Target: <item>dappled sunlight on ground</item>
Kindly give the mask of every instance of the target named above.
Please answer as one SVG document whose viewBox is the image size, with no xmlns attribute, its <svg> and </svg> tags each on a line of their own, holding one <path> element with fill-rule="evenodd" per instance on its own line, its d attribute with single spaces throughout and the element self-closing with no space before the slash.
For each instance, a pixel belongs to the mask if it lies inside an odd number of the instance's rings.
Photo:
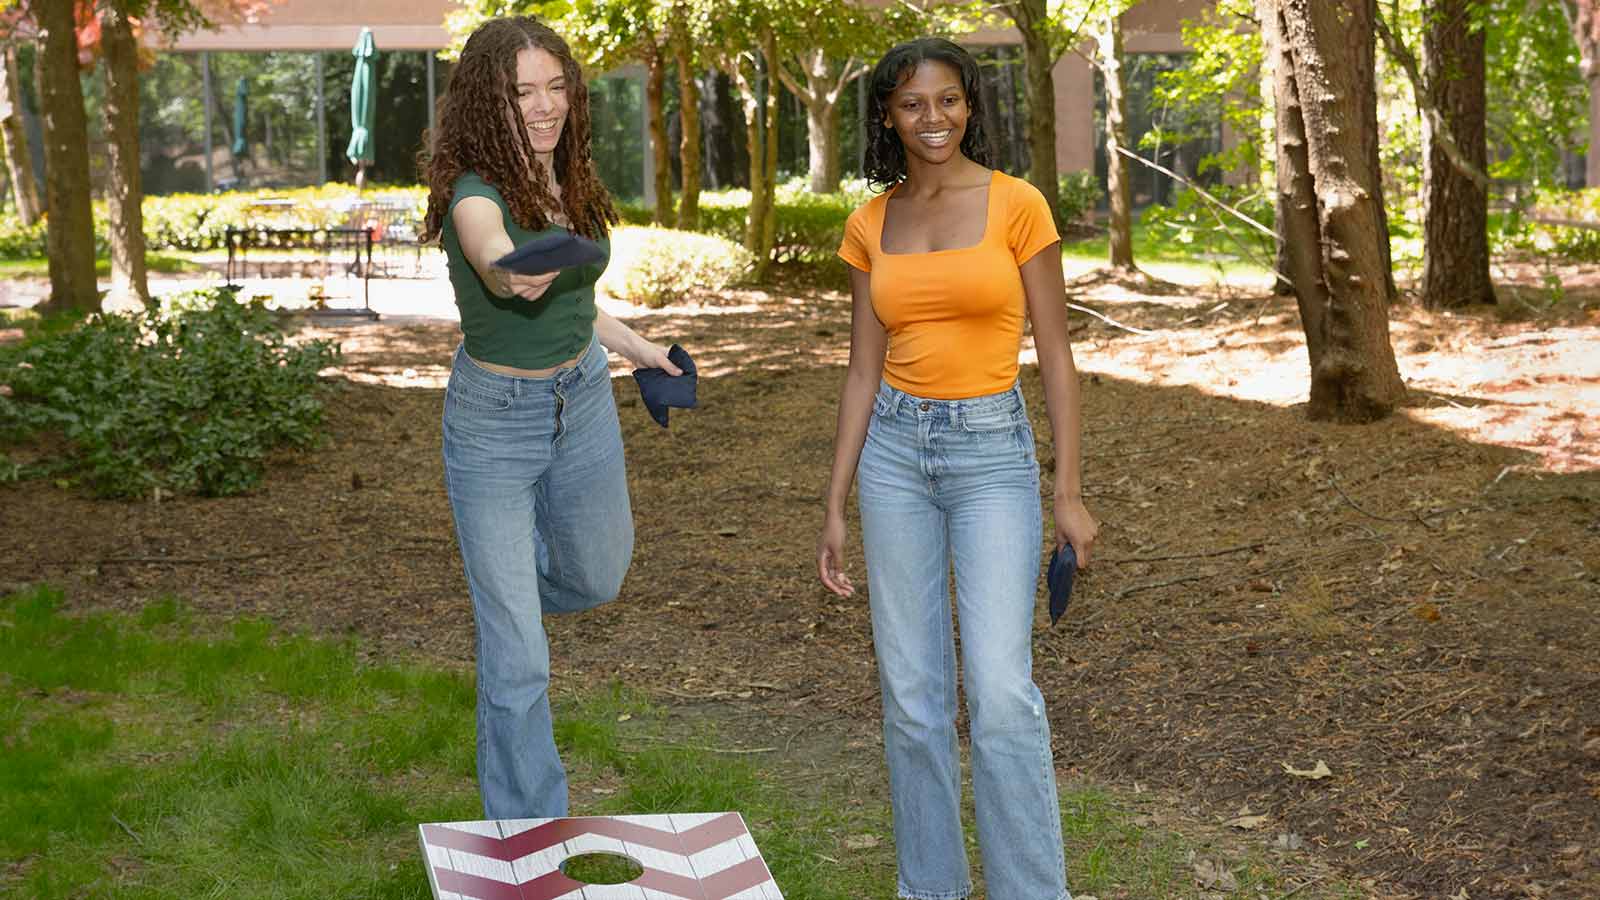
<svg viewBox="0 0 1600 900">
<path fill-rule="evenodd" d="M 1535 453 L 1546 470 L 1600 469 L 1600 327 L 1585 321 L 1500 322 L 1482 308 L 1470 315 L 1431 312 L 1407 306 L 1392 310 L 1390 332 L 1399 369 L 1414 397 L 1403 415 L 1457 432 L 1471 440 Z M 1309 391 L 1309 362 L 1293 299 L 1253 296 L 1219 300 L 1219 293 L 1171 293 L 1168 286 L 1146 293 L 1134 285 L 1104 280 L 1070 288 L 1071 300 L 1105 315 L 1111 323 L 1075 311 L 1071 314 L 1076 360 L 1081 370 L 1146 384 L 1190 386 L 1210 394 L 1286 406 L 1306 402 Z M 1032 361 L 1031 345 L 1025 348 L 1025 360 Z"/>
</svg>

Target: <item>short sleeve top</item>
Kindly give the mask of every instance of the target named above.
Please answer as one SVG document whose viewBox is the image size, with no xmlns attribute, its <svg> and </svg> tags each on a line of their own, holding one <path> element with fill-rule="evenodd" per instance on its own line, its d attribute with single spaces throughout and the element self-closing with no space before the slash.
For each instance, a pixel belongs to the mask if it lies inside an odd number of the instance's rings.
<svg viewBox="0 0 1600 900">
<path fill-rule="evenodd" d="M 477 361 L 525 369 L 546 369 L 578 356 L 591 343 L 596 312 L 594 297 L 595 286 L 607 262 L 564 270 L 539 299 L 503 298 L 491 293 L 462 250 L 452 215 L 455 205 L 468 196 L 487 197 L 499 207 L 507 233 L 516 246 L 563 229 L 557 225 L 539 232 L 527 231 L 513 220 L 508 206 L 498 189 L 470 171 L 455 180 L 450 206 L 442 227 L 441 242 L 446 256 L 449 278 L 459 311 L 466 352 Z M 607 237 L 597 241 L 606 251 L 609 262 L 610 243 Z"/>
<path fill-rule="evenodd" d="M 848 264 L 869 274 L 871 306 L 889 335 L 883 377 L 891 386 L 911 394 L 932 399 L 963 399 L 1003 392 L 1015 384 L 1026 305 L 1020 266 L 1060 239 L 1044 195 L 1027 182 L 995 170 L 991 175 L 984 237 L 970 247 L 915 253 L 884 253 L 881 242 L 883 226 L 893 188 L 860 207 L 849 217 L 839 255 Z"/>
</svg>

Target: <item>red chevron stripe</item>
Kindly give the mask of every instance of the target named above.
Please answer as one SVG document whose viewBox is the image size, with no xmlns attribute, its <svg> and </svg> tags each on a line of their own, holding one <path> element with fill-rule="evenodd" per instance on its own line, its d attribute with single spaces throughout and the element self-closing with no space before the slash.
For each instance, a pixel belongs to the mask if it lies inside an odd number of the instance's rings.
<svg viewBox="0 0 1600 900">
<path fill-rule="evenodd" d="M 606 817 L 588 817 L 557 819 L 504 839 L 481 835 L 432 824 L 422 825 L 428 844 L 510 862 L 586 834 L 601 835 L 667 852 L 691 855 L 748 833 L 737 813 L 728 813 L 683 832 L 675 833 Z"/>
<path fill-rule="evenodd" d="M 523 893 L 517 885 L 477 876 L 441 867 L 435 866 L 434 870 L 436 881 L 441 891 L 449 891 L 479 900 L 523 900 Z"/>
<path fill-rule="evenodd" d="M 460 872 L 435 865 L 434 872 L 441 890 L 449 890 L 477 900 L 550 900 L 583 888 L 584 884 L 568 877 L 558 870 L 520 884 L 513 884 Z"/>
<path fill-rule="evenodd" d="M 695 900 L 724 900 L 740 892 L 772 880 L 772 876 L 760 857 L 754 857 L 700 880 L 646 868 L 642 876 L 628 883 L 638 886 Z M 585 886 L 557 870 L 516 885 L 435 866 L 434 871 L 439 887 L 478 900 L 553 900 Z"/>
<path fill-rule="evenodd" d="M 689 878 L 647 868 L 645 874 L 629 883 L 646 888 L 689 898 L 703 898 L 707 900 L 723 900 L 740 892 L 772 880 L 772 876 L 760 856 L 749 859 L 702 879 Z"/>
</svg>

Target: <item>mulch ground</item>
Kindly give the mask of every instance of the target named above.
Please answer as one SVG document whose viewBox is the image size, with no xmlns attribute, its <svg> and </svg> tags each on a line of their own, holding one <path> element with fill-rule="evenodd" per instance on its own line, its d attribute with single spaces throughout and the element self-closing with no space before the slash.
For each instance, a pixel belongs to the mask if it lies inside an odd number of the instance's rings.
<svg viewBox="0 0 1600 900">
<path fill-rule="evenodd" d="M 1554 310 L 1524 303 L 1452 316 L 1397 309 L 1393 338 L 1416 405 L 1389 420 L 1361 428 L 1306 421 L 1304 356 L 1291 301 L 1226 290 L 1149 291 L 1085 282 L 1074 296 L 1146 335 L 1075 315 L 1075 347 L 1084 377 L 1085 485 L 1104 526 L 1095 566 L 1083 576 L 1068 617 L 1052 630 L 1041 612 L 1035 644 L 1037 679 L 1048 700 L 1062 774 L 1171 795 L 1204 821 L 1242 820 L 1264 847 L 1286 835 L 1376 897 L 1600 897 L 1600 398 L 1600 302 L 1574 288 Z M 797 282 L 781 292 L 732 295 L 733 306 L 637 316 L 640 331 L 690 348 L 701 365 L 701 408 L 658 428 L 639 405 L 631 379 L 617 379 L 637 525 L 635 560 L 621 600 L 590 614 L 550 620 L 558 685 L 620 680 L 670 703 L 721 704 L 757 732 L 865 735 L 876 730 L 877 690 L 865 602 L 834 599 L 814 579 L 813 551 L 849 332 L 847 298 Z M 453 323 L 335 326 L 347 356 L 327 391 L 331 439 L 317 451 L 277 459 L 263 488 L 245 497 L 113 504 L 41 481 L 0 487 L 0 581 L 58 583 L 76 605 L 132 608 L 169 593 L 221 616 L 257 615 L 325 633 L 358 634 L 371 654 L 410 653 L 464 665 L 471 658 L 472 624 L 440 474 L 438 423 Z M 1036 423 L 1045 422 L 1036 370 L 1022 374 Z M 837 756 L 876 766 L 877 757 L 830 741 Z M 1041 464 L 1054 465 L 1047 427 L 1039 426 Z"/>
</svg>

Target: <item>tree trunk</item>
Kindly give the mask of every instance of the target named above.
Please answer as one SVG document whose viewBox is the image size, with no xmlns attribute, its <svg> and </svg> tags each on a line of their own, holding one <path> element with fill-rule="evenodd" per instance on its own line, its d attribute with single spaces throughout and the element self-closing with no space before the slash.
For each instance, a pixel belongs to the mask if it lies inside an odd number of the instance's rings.
<svg viewBox="0 0 1600 900">
<path fill-rule="evenodd" d="M 1384 268 L 1384 303 L 1393 304 L 1401 295 L 1395 284 L 1394 254 L 1389 246 L 1389 206 L 1384 201 L 1384 164 L 1379 154 L 1378 97 L 1378 0 L 1343 0 L 1335 6 L 1358 5 L 1356 12 L 1364 23 L 1360 32 L 1350 32 L 1349 48 L 1354 51 L 1345 63 L 1354 66 L 1361 85 L 1354 97 L 1362 106 L 1362 135 L 1365 139 L 1366 163 L 1378 176 L 1373 182 L 1373 198 L 1378 204 L 1378 254 Z M 1318 14 L 1325 14 L 1327 10 L 1318 10 Z"/>
<path fill-rule="evenodd" d="M 748 166 L 748 176 L 751 199 L 747 214 L 744 245 L 751 253 L 757 255 L 757 265 L 761 265 L 759 254 L 765 216 L 764 205 L 767 195 L 765 184 L 765 156 L 762 149 L 761 106 L 753 64 L 748 70 L 742 61 L 735 58 L 731 74 L 740 95 L 744 116 Z"/>
<path fill-rule="evenodd" d="M 95 271 L 95 241 L 90 190 L 87 120 L 80 78 L 73 3 L 60 0 L 31 5 L 40 33 L 40 48 L 36 56 L 36 84 L 39 92 L 45 151 L 48 216 L 47 240 L 51 285 L 50 310 L 98 311 L 100 304 Z"/>
<path fill-rule="evenodd" d="M 1057 168 L 1055 98 L 1052 71 L 1057 55 L 1050 45 L 1045 29 L 1048 11 L 1046 0 L 1015 0 L 1004 5 L 1022 36 L 1028 111 L 1029 180 L 1044 196 L 1055 216 L 1058 229 L 1064 224 L 1060 220 L 1060 194 Z"/>
<path fill-rule="evenodd" d="M 653 163 L 653 176 L 655 200 L 652 222 L 661 227 L 672 227 L 673 221 L 671 164 L 664 105 L 665 79 L 665 65 L 659 47 L 652 44 L 647 47 L 646 64 L 646 111 Z"/>
<path fill-rule="evenodd" d="M 1348 0 L 1337 4 L 1319 0 L 1262 0 L 1280 15 L 1275 35 L 1281 46 L 1272 48 L 1279 79 L 1292 79 L 1282 87 L 1293 92 L 1303 121 L 1306 164 L 1316 202 L 1320 252 L 1313 271 L 1294 277 L 1310 346 L 1317 333 L 1323 346 L 1312 362 L 1309 414 L 1312 418 L 1359 422 L 1371 421 L 1389 414 L 1403 400 L 1405 389 L 1398 372 L 1388 334 L 1387 239 L 1381 210 L 1380 175 L 1362 132 L 1368 103 L 1375 104 L 1374 10 L 1369 0 Z M 1286 140 L 1279 138 L 1280 163 L 1293 172 L 1293 162 L 1283 162 Z"/>
<path fill-rule="evenodd" d="M 1109 264 L 1112 269 L 1130 273 L 1136 271 L 1132 241 L 1132 206 L 1128 162 L 1120 150 L 1128 146 L 1126 126 L 1126 100 L 1121 71 L 1123 52 L 1123 37 L 1119 17 L 1114 14 L 1102 14 L 1097 39 L 1106 104 L 1107 189 L 1110 215 L 1109 228 Z"/>
<path fill-rule="evenodd" d="M 1423 116 L 1423 142 L 1425 201 L 1425 241 L 1422 301 L 1428 309 L 1456 308 L 1474 304 L 1497 302 L 1490 276 L 1487 224 L 1487 192 L 1452 163 L 1439 140 L 1429 116 Z M 1440 113 L 1458 149 L 1482 172 L 1486 167 L 1485 33 L 1472 27 L 1468 0 L 1437 0 L 1427 17 L 1429 23 L 1423 37 L 1424 82 L 1431 102 Z"/>
<path fill-rule="evenodd" d="M 1305 128 L 1291 50 L 1283 39 L 1283 22 L 1276 0 L 1257 0 L 1258 16 L 1272 74 L 1275 116 L 1276 170 L 1275 216 L 1278 271 L 1289 279 L 1277 281 L 1296 297 L 1312 371 L 1316 371 L 1326 347 L 1326 311 L 1330 303 L 1321 270 L 1321 228 L 1307 154 Z"/>
<path fill-rule="evenodd" d="M 770 27 L 763 27 L 762 32 L 762 55 L 766 65 L 765 156 L 764 188 L 766 196 L 763 203 L 764 217 L 756 266 L 755 277 L 758 282 L 764 280 L 773 255 L 776 227 L 776 189 L 779 140 L 779 102 L 783 91 L 778 78 L 779 64 L 775 31 Z"/>
<path fill-rule="evenodd" d="M 841 177 L 841 166 L 839 156 L 839 111 L 837 103 L 824 100 L 807 105 L 809 191 L 818 194 L 827 194 L 838 190 Z"/>
<path fill-rule="evenodd" d="M 106 93 L 103 106 L 109 147 L 110 191 L 109 195 L 111 275 L 113 293 L 143 304 L 149 300 L 141 203 L 143 196 L 141 178 L 139 144 L 139 119 L 138 46 L 129 17 L 118 11 L 117 4 L 107 4 L 100 17 L 104 66 L 106 75 Z"/>
<path fill-rule="evenodd" d="M 678 213 L 678 227 L 685 230 L 695 230 L 698 225 L 698 207 L 701 179 L 700 93 L 693 64 L 693 55 L 688 36 L 679 29 L 674 35 L 673 43 L 677 66 L 681 131 L 680 152 L 682 191 Z"/>
<path fill-rule="evenodd" d="M 34 175 L 31 153 L 23 120 L 22 98 L 19 75 L 14 47 L 7 45 L 0 49 L 0 118 L 0 141 L 3 141 L 7 168 L 20 223 L 25 227 L 34 225 L 41 213 L 40 200 Z"/>
<path fill-rule="evenodd" d="M 732 99 L 731 85 L 725 73 L 715 69 L 705 72 L 701 89 L 703 113 L 702 132 L 703 153 L 708 181 L 707 186 L 715 190 L 722 190 L 734 186 L 738 182 L 737 163 L 736 113 Z"/>
</svg>

